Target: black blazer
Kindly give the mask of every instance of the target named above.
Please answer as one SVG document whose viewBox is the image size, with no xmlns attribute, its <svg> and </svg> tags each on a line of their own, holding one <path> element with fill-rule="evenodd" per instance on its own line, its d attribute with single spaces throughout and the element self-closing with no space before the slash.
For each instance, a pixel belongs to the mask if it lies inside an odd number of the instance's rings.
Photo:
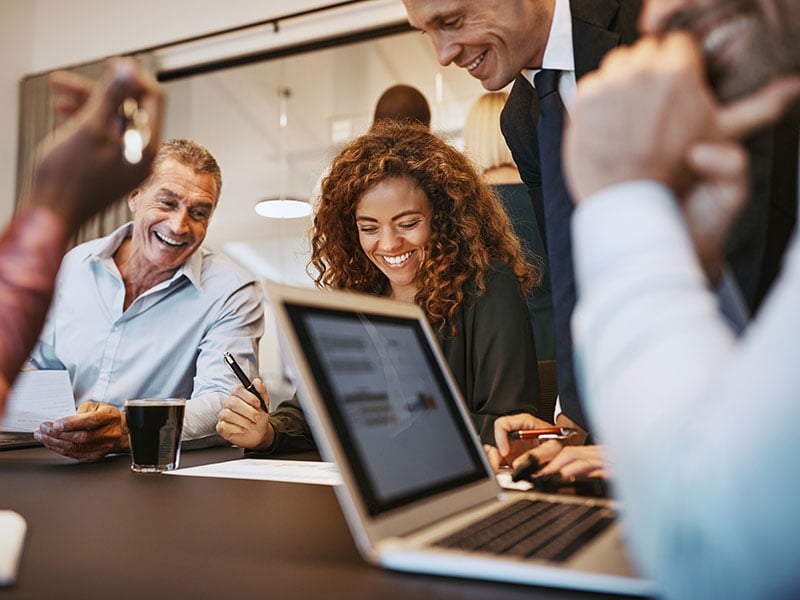
<svg viewBox="0 0 800 600">
<path fill-rule="evenodd" d="M 746 206 L 738 220 L 727 242 L 725 256 L 751 312 L 756 313 L 780 269 L 783 256 L 797 222 L 797 152 L 798 128 L 796 115 L 791 115 L 774 127 L 760 133 L 747 140 L 745 145 L 749 153 L 751 180 L 751 200 Z"/>
</svg>

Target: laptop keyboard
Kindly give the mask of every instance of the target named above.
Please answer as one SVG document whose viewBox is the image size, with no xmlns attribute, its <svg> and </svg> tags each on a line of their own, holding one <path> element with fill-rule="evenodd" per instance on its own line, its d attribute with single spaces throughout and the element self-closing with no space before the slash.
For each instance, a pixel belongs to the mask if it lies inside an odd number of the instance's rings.
<svg viewBox="0 0 800 600">
<path fill-rule="evenodd" d="M 515 502 L 488 517 L 437 541 L 434 545 L 463 550 L 541 559 L 556 562 L 564 561 L 610 525 L 614 519 L 614 511 L 607 507 L 523 499 Z"/>
</svg>

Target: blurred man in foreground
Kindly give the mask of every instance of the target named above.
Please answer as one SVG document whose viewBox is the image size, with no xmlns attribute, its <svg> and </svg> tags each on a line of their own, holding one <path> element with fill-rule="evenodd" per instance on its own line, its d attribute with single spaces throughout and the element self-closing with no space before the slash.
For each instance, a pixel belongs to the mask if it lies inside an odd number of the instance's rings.
<svg viewBox="0 0 800 600">
<path fill-rule="evenodd" d="M 737 140 L 777 121 L 800 94 L 800 0 L 648 0 L 642 18 L 642 30 L 651 35 L 632 48 L 610 54 L 598 72 L 581 81 L 565 143 L 565 173 L 578 207 L 572 224 L 579 301 L 573 321 L 577 366 L 590 415 L 615 469 L 615 490 L 623 502 L 632 555 L 670 598 L 797 598 L 800 518 L 795 507 L 800 489 L 800 473 L 795 464 L 800 382 L 796 357 L 800 350 L 800 241 L 795 230 L 781 273 L 756 318 L 740 336 L 730 328 L 710 290 L 708 276 L 721 261 L 723 247 L 735 219 L 747 201 L 747 156 Z M 798 138 L 782 150 L 795 152 Z M 764 433 L 753 433 L 754 423 L 765 427 Z"/>
<path fill-rule="evenodd" d="M 70 87 L 68 74 L 53 74 L 52 83 L 61 96 L 62 104 L 81 107 L 40 148 L 34 171 L 31 190 L 24 210 L 16 215 L 0 240 L 0 416 L 11 384 L 34 344 L 44 321 L 53 291 L 56 274 L 70 239 L 81 223 L 116 200 L 146 177 L 159 140 L 163 95 L 157 83 L 130 60 L 117 59 L 110 62 L 105 76 L 96 88 L 75 90 Z M 132 98 L 149 117 L 150 140 L 142 147 L 140 161 L 132 165 L 123 158 L 122 143 L 123 126 L 120 111 L 123 101 Z"/>
</svg>

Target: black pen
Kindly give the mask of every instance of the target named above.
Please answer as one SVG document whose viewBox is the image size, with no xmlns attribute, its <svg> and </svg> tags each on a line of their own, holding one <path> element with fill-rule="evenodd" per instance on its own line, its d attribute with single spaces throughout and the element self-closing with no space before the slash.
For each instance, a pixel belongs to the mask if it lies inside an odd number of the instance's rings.
<svg viewBox="0 0 800 600">
<path fill-rule="evenodd" d="M 253 394 L 259 399 L 262 409 L 266 412 L 268 412 L 265 402 L 250 380 L 229 352 L 226 352 L 222 355 L 225 361 L 245 388 L 248 391 Z"/>
</svg>

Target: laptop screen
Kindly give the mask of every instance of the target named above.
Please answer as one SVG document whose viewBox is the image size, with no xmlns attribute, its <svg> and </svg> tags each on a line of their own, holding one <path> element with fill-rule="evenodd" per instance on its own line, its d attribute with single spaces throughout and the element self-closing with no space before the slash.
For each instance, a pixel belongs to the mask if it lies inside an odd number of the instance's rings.
<svg viewBox="0 0 800 600">
<path fill-rule="evenodd" d="M 286 302 L 286 308 L 333 425 L 336 429 L 370 514 L 375 515 L 486 477 L 487 473 L 469 428 L 456 409 L 458 400 L 453 396 L 419 322 L 415 319 L 305 306 Z"/>
</svg>

